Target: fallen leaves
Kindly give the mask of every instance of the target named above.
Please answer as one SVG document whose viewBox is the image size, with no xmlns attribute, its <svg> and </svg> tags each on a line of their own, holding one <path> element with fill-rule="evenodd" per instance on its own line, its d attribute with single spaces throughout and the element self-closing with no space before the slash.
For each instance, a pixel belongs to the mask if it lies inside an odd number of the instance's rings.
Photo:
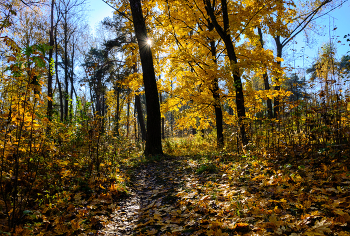
<svg viewBox="0 0 350 236">
<path fill-rule="evenodd" d="M 26 211 L 25 218 L 30 229 L 18 227 L 18 235 L 44 232 L 51 235 L 90 235 L 94 234 L 113 235 L 249 235 L 348 235 L 350 220 L 349 190 L 350 174 L 344 166 L 348 166 L 348 160 L 344 159 L 323 165 L 322 159 L 313 157 L 302 159 L 281 160 L 263 157 L 246 157 L 242 158 L 238 156 L 188 157 L 165 158 L 154 162 L 147 162 L 133 169 L 118 170 L 118 176 L 111 179 L 102 177 L 86 180 L 73 181 L 74 174 L 78 173 L 76 164 L 59 159 L 57 171 L 61 179 L 74 184 L 70 191 L 62 191 L 53 196 L 45 196 L 48 200 L 36 210 Z M 126 187 L 123 181 L 130 178 L 132 186 Z M 208 171 L 207 166 L 215 166 L 210 168 L 216 171 Z M 132 176 L 126 176 L 124 172 L 133 173 Z"/>
<path fill-rule="evenodd" d="M 144 168 L 148 169 L 149 177 L 153 176 L 152 181 L 143 180 L 143 188 L 147 189 L 146 196 L 148 203 L 141 207 L 139 223 L 136 228 L 136 235 L 178 235 L 229 235 L 239 234 L 256 235 L 325 235 L 335 233 L 344 234 L 348 229 L 349 218 L 348 187 L 339 189 L 331 186 L 340 186 L 344 179 L 350 178 L 335 167 L 331 165 L 327 167 L 333 175 L 331 181 L 329 175 L 317 174 L 317 168 L 325 168 L 304 164 L 301 169 L 299 165 L 290 165 L 286 168 L 268 160 L 234 160 L 230 163 L 222 163 L 218 160 L 212 160 L 218 170 L 214 173 L 197 171 L 201 166 L 200 159 L 180 158 L 176 160 L 165 160 Z M 176 201 L 167 201 L 168 195 L 175 196 Z M 155 190 L 149 191 L 150 186 Z"/>
</svg>

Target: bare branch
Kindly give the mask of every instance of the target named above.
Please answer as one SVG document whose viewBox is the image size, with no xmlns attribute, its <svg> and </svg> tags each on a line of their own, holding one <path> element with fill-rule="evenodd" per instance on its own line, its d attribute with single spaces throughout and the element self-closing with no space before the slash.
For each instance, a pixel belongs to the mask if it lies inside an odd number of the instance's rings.
<svg viewBox="0 0 350 236">
<path fill-rule="evenodd" d="M 130 18 L 124 13 L 120 11 L 118 11 L 120 10 L 114 7 L 110 4 L 104 0 L 102 0 L 103 2 L 107 4 L 107 5 L 113 9 L 120 15 L 124 17 L 130 21 L 131 22 L 133 22 L 131 18 Z"/>
</svg>

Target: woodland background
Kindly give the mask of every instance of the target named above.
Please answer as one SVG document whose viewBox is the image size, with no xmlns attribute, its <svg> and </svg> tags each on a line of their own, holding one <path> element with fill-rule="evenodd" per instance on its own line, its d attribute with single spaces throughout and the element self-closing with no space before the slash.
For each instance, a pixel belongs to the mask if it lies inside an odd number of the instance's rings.
<svg viewBox="0 0 350 236">
<path fill-rule="evenodd" d="M 0 233 L 7 235 L 88 235 L 97 233 L 111 221 L 100 218 L 111 216 L 119 202 L 131 195 L 140 177 L 137 173 L 147 167 L 155 168 L 155 172 L 146 178 L 158 178 L 178 184 L 163 199 L 164 206 L 151 203 L 144 207 L 144 211 L 158 207 L 162 213 L 153 214 L 152 219 L 141 215 L 135 231 L 139 235 L 229 235 L 237 234 L 258 235 L 350 235 L 349 181 L 350 89 L 349 84 L 350 62 L 349 51 L 337 58 L 337 44 L 344 43 L 350 47 L 350 34 L 328 39 L 318 51 L 318 55 L 311 64 L 297 70 L 292 58 L 296 36 L 304 35 L 307 40 L 312 40 L 313 32 L 321 30 L 316 20 L 338 7 L 349 7 L 347 1 L 325 0 L 306 1 L 214 0 L 176 1 L 138 0 L 100 1 L 115 10 L 114 18 L 105 18 L 100 24 L 94 38 L 86 21 L 87 2 L 83 0 L 10 0 L 0 3 L 0 214 Z M 165 163 L 170 166 L 177 164 L 178 171 L 165 174 L 159 168 Z M 155 190 L 154 194 L 162 193 L 152 180 L 147 187 Z M 193 220 L 201 224 L 187 224 Z"/>
</svg>

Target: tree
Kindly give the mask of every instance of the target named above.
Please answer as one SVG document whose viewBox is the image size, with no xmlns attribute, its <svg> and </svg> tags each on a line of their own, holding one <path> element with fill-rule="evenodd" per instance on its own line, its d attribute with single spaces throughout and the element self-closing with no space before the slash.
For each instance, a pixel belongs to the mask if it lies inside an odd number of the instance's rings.
<svg viewBox="0 0 350 236">
<path fill-rule="evenodd" d="M 337 82 L 337 78 L 338 72 L 336 66 L 337 64 L 334 57 L 335 57 L 336 49 L 334 43 L 327 43 L 322 46 L 321 51 L 318 57 L 313 64 L 311 68 L 307 69 L 307 73 L 311 74 L 311 79 L 310 77 L 311 82 L 316 82 L 321 87 L 319 92 L 322 102 L 325 106 L 329 106 L 332 99 L 332 95 L 338 92 L 334 90 L 334 86 Z"/>
<path fill-rule="evenodd" d="M 108 72 L 112 69 L 114 61 L 109 60 L 107 51 L 101 49 L 91 48 L 88 54 L 86 55 L 85 60 L 83 65 L 86 69 L 86 70 L 90 71 L 90 78 L 87 78 L 83 81 L 89 83 L 89 87 L 92 93 L 91 93 L 94 107 L 94 111 L 96 111 L 96 115 L 100 116 L 104 116 L 105 112 L 105 107 L 104 105 L 105 103 L 106 83 L 109 79 Z"/>
<path fill-rule="evenodd" d="M 267 100 L 267 110 L 268 116 L 270 119 L 273 118 L 272 100 L 272 99 L 268 97 Z M 270 90 L 269 79 L 267 71 L 264 71 L 263 76 L 264 86 L 265 90 Z M 264 47 L 264 43 L 262 31 L 260 27 L 258 27 L 259 41 L 261 45 L 262 49 Z M 265 65 L 264 67 L 266 68 L 267 66 Z"/>
<path fill-rule="evenodd" d="M 184 122 L 181 122 L 184 128 L 192 129 L 193 132 L 198 128 L 204 130 L 205 124 L 215 122 L 217 137 L 217 146 L 222 148 L 224 144 L 223 127 L 223 117 L 221 105 L 222 93 L 218 83 L 223 79 L 219 71 L 221 67 L 219 60 L 221 55 L 217 52 L 222 50 L 218 37 L 214 32 L 214 27 L 209 16 L 200 14 L 204 9 L 203 4 L 199 5 L 197 1 L 184 3 L 186 2 L 166 2 L 163 8 L 166 9 L 163 14 L 166 17 L 158 18 L 158 21 L 162 20 L 160 28 L 163 29 L 162 25 L 172 25 L 169 31 L 160 36 L 160 38 L 166 37 L 169 33 L 173 41 L 178 46 L 167 52 L 170 58 L 177 54 L 176 60 L 172 60 L 170 71 L 167 75 L 167 78 L 176 77 L 178 88 L 175 89 L 178 95 L 187 100 L 187 108 L 181 111 Z M 167 103 L 172 105 L 175 101 L 180 106 L 179 101 L 176 97 L 168 99 Z M 212 115 L 214 110 L 215 117 Z M 175 12 L 174 9 L 180 9 Z M 173 109 L 177 109 L 173 105 Z"/>
<path fill-rule="evenodd" d="M 108 29 L 113 32 L 114 38 L 105 42 L 104 45 L 106 51 L 111 52 L 115 49 L 117 50 L 112 53 L 119 53 L 126 54 L 129 56 L 121 63 L 123 67 L 128 75 L 135 75 L 138 73 L 137 62 L 138 57 L 135 52 L 136 50 L 136 38 L 132 34 L 125 26 L 125 19 L 121 15 L 117 14 L 118 15 L 114 15 L 113 19 L 109 18 L 105 18 L 102 23 Z M 142 140 L 146 141 L 146 130 L 144 121 L 143 112 L 141 104 L 140 93 L 139 89 L 136 89 L 136 91 L 131 91 L 134 93 L 135 101 L 134 105 L 137 112 L 137 120 L 140 126 Z M 119 102 L 119 94 L 121 89 L 118 84 L 122 84 L 124 82 L 120 80 L 115 82 L 115 88 L 118 95 L 117 98 Z M 116 115 L 117 121 L 118 121 L 120 115 Z M 128 103 L 128 111 L 129 109 L 130 100 Z M 126 45 L 126 50 L 122 49 Z M 126 74 L 122 79 L 126 79 Z M 119 67 L 117 70 L 119 74 Z M 119 105 L 117 102 L 117 108 Z M 116 111 L 119 111 L 118 107 Z M 121 77 L 117 76 L 119 78 Z"/>
<path fill-rule="evenodd" d="M 293 73 L 290 78 L 286 80 L 283 86 L 284 86 L 286 90 L 292 92 L 292 94 L 293 95 L 289 96 L 289 101 L 297 101 L 304 98 L 308 98 L 309 97 L 306 90 L 306 81 L 305 77 L 301 78 L 299 78 L 298 74 L 294 73 Z"/>
<path fill-rule="evenodd" d="M 350 73 L 350 55 L 343 55 L 340 62 L 339 66 L 341 70 L 343 70 L 346 75 L 349 75 Z"/>
<path fill-rule="evenodd" d="M 140 0 L 129 0 L 132 14 L 135 33 L 138 43 L 143 75 L 144 86 L 145 88 L 147 116 L 147 131 L 146 138 L 145 155 L 154 155 L 163 154 L 162 150 L 161 139 L 161 119 L 157 85 L 155 77 L 152 54 L 150 47 L 147 43 L 147 32 L 145 22 L 143 16 L 141 4 Z"/>
<path fill-rule="evenodd" d="M 51 5 L 50 25 L 49 36 L 50 34 L 49 47 L 50 45 L 49 54 L 49 59 L 48 78 L 48 95 L 49 99 L 48 100 L 47 115 L 49 120 L 51 121 L 52 120 L 53 100 L 52 102 L 53 97 L 52 84 L 53 71 L 54 71 L 53 64 L 53 60 L 54 40 L 54 8 L 55 0 L 52 0 Z"/>
<path fill-rule="evenodd" d="M 246 134 L 244 120 L 246 116 L 245 111 L 244 97 L 243 90 L 243 86 L 239 70 L 237 66 L 237 62 L 238 62 L 236 54 L 234 45 L 231 38 L 230 29 L 230 24 L 228 11 L 227 0 L 221 0 L 221 9 L 220 13 L 222 17 L 223 23 L 223 27 L 218 23 L 217 14 L 214 9 L 215 5 L 212 5 L 211 0 L 205 0 L 206 10 L 218 34 L 219 34 L 225 45 L 228 58 L 229 58 L 230 64 L 232 68 L 232 72 L 234 81 L 235 92 L 236 98 L 236 103 L 237 113 L 241 136 L 243 145 L 247 145 L 249 140 Z"/>
<path fill-rule="evenodd" d="M 82 38 L 74 35 L 83 34 L 83 31 L 86 31 L 85 26 L 82 22 L 82 14 L 84 11 L 84 6 L 87 0 L 60 0 L 56 2 L 57 8 L 57 12 L 59 21 L 60 31 L 58 31 L 58 36 L 63 35 L 59 43 L 63 50 L 60 50 L 61 56 L 62 61 L 61 66 L 64 72 L 64 91 L 61 90 L 64 102 L 63 107 L 63 116 L 65 120 L 68 120 L 69 107 L 69 103 L 70 99 L 73 99 L 72 94 L 74 90 L 74 62 L 76 59 L 76 49 L 81 45 L 85 45 L 81 42 L 76 41 Z M 71 87 L 71 92 L 69 92 L 69 83 Z"/>
<path fill-rule="evenodd" d="M 320 2 L 318 1 L 313 2 L 310 4 L 313 8 L 309 11 L 305 13 L 304 8 L 301 3 L 299 9 L 291 9 L 296 4 L 293 2 L 291 3 L 282 1 L 275 4 L 279 5 L 275 13 L 276 17 L 275 18 L 268 16 L 264 17 L 266 22 L 264 23 L 269 27 L 270 33 L 274 39 L 276 47 L 277 65 L 281 71 L 282 67 L 282 63 L 283 49 L 300 33 L 312 22 L 323 7 L 333 1 L 331 0 L 324 0 Z M 274 117 L 277 119 L 280 111 L 280 98 L 277 94 L 274 99 Z M 279 92 L 280 88 L 281 78 L 276 77 L 276 84 L 274 89 Z M 287 12 L 295 12 L 292 14 L 284 14 Z M 299 16 L 297 13 L 299 10 Z M 295 18 L 293 19 L 293 15 Z"/>
</svg>

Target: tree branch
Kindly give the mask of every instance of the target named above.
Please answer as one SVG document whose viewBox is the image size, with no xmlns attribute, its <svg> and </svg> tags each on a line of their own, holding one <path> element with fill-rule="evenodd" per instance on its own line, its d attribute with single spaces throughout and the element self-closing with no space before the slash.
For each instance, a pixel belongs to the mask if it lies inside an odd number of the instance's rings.
<svg viewBox="0 0 350 236">
<path fill-rule="evenodd" d="M 110 4 L 104 0 L 102 0 L 103 2 L 107 4 L 107 5 L 113 9 L 120 15 L 126 18 L 127 19 L 131 22 L 133 22 L 126 14 L 120 11 L 118 11 L 120 10 L 114 7 Z"/>
</svg>

